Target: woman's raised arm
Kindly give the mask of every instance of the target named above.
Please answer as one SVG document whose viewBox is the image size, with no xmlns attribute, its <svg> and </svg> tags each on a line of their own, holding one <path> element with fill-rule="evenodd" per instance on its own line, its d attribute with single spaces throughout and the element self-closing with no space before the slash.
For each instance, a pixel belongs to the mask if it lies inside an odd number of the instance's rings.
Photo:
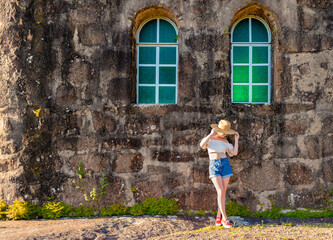
<svg viewBox="0 0 333 240">
<path fill-rule="evenodd" d="M 206 149 L 208 145 L 208 142 L 213 135 L 217 134 L 216 131 L 217 131 L 216 129 L 212 129 L 209 135 L 208 135 L 204 138 L 201 140 L 200 145 L 201 148 Z"/>
<path fill-rule="evenodd" d="M 236 156 L 238 153 L 238 143 L 239 135 L 237 131 L 235 134 L 235 144 L 233 150 L 228 150 L 228 152 L 234 156 Z"/>
</svg>

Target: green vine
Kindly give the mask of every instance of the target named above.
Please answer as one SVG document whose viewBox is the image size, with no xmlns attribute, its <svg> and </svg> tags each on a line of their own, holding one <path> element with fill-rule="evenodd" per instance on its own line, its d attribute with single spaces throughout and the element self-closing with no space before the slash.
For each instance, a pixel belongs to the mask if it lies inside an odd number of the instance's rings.
<svg viewBox="0 0 333 240">
<path fill-rule="evenodd" d="M 97 189 L 95 186 L 89 193 L 85 193 L 84 196 L 85 201 L 89 204 L 91 208 L 95 211 L 100 209 L 100 203 L 101 199 L 105 196 L 108 184 L 107 182 L 107 178 L 103 171 L 101 179 L 99 182 L 101 186 Z M 83 163 L 79 162 L 78 167 L 76 173 L 78 177 L 78 178 L 77 182 L 74 178 L 73 183 L 75 184 L 75 188 L 80 192 L 84 192 L 85 189 L 84 184 L 85 184 L 83 180 L 85 176 L 88 173 L 84 169 Z"/>
</svg>

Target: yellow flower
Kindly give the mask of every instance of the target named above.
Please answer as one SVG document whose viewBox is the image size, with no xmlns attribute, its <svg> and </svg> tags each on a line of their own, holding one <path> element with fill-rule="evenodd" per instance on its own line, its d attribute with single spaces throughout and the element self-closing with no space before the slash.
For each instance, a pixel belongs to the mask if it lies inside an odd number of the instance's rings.
<svg viewBox="0 0 333 240">
<path fill-rule="evenodd" d="M 33 110 L 33 111 L 36 116 L 36 117 L 40 117 L 41 109 L 36 109 L 38 110 Z"/>
</svg>

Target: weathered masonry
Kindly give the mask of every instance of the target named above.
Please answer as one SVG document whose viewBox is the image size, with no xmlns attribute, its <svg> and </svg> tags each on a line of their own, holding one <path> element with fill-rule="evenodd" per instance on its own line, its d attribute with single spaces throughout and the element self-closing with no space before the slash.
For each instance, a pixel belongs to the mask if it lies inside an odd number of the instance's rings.
<svg viewBox="0 0 333 240">
<path fill-rule="evenodd" d="M 108 205 L 116 202 L 131 205 L 150 196 L 175 197 L 182 209 L 216 209 L 216 194 L 208 175 L 208 154 L 199 148 L 199 140 L 211 131 L 209 125 L 223 118 L 228 119 L 240 134 L 240 154 L 230 160 L 234 173 L 229 186 L 228 198 L 257 210 L 265 209 L 273 204 L 289 207 L 318 207 L 327 204 L 333 184 L 333 4 L 330 0 L 248 0 L 111 0 L 8 0 L 0 2 L 0 198 L 9 202 L 19 197 L 39 204 L 53 195 L 56 200 L 75 205 L 85 201 L 82 193 L 77 191 L 73 182 L 77 177 L 79 163 L 83 164 L 83 171 L 87 171 L 83 179 L 86 193 L 99 186 L 102 173 L 106 174 L 109 185 L 103 204 Z"/>
</svg>

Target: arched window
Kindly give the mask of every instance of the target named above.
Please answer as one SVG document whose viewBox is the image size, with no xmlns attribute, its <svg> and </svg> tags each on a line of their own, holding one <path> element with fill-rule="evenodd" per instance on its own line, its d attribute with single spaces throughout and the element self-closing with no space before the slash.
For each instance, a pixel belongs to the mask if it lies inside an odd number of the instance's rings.
<svg viewBox="0 0 333 240">
<path fill-rule="evenodd" d="M 250 103 L 257 104 L 270 103 L 270 96 L 271 76 L 270 72 L 271 68 L 271 43 L 270 45 L 271 39 L 269 27 L 263 20 L 255 17 L 249 17 L 236 22 L 232 30 L 231 66 L 231 79 L 232 103 Z"/>
<path fill-rule="evenodd" d="M 167 19 L 158 18 L 147 21 L 139 29 L 137 36 L 137 103 L 144 104 L 177 104 L 178 78 L 178 33 L 175 24 Z"/>
</svg>

